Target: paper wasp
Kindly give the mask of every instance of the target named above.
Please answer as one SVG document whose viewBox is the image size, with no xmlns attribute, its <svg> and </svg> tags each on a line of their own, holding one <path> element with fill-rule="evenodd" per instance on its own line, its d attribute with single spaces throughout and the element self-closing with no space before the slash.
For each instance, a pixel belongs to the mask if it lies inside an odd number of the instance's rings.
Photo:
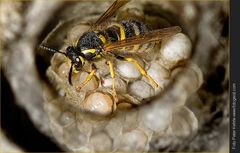
<svg viewBox="0 0 240 153">
<path fill-rule="evenodd" d="M 127 61 L 131 62 L 136 66 L 143 76 L 145 76 L 155 87 L 161 88 L 147 73 L 141 65 L 133 58 L 125 55 L 126 52 L 133 54 L 137 54 L 152 49 L 148 49 L 152 46 L 147 44 L 151 44 L 156 43 L 177 33 L 181 32 L 181 28 L 177 26 L 161 29 L 153 30 L 146 24 L 136 20 L 123 20 L 114 22 L 110 22 L 109 19 L 123 6 L 131 0 L 116 0 L 107 10 L 95 23 L 90 29 L 81 36 L 75 46 L 68 46 L 65 52 L 59 51 L 40 44 L 40 48 L 65 55 L 71 62 L 68 78 L 69 84 L 72 85 L 71 77 L 73 70 L 79 72 L 84 65 L 85 61 L 89 61 L 90 62 L 96 59 L 103 58 L 109 55 L 116 57 L 118 59 Z M 113 61 L 109 59 L 108 63 L 112 80 L 113 80 L 112 87 L 113 92 L 115 93 L 115 85 L 114 81 L 115 75 Z M 89 82 L 92 78 L 97 69 L 93 66 L 92 70 L 84 82 L 79 86 L 78 85 L 76 89 L 80 90 L 80 88 Z"/>
</svg>

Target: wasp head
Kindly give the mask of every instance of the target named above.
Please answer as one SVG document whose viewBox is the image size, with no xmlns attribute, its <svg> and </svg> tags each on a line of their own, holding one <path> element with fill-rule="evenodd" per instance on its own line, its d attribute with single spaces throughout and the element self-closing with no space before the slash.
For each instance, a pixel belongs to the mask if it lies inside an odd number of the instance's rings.
<svg viewBox="0 0 240 153">
<path fill-rule="evenodd" d="M 67 46 L 66 52 L 66 56 L 71 60 L 73 67 L 74 65 L 75 70 L 80 71 L 80 70 L 84 64 L 84 58 L 82 54 L 81 56 L 81 54 L 75 47 L 71 46 L 69 46 L 68 48 Z"/>
</svg>

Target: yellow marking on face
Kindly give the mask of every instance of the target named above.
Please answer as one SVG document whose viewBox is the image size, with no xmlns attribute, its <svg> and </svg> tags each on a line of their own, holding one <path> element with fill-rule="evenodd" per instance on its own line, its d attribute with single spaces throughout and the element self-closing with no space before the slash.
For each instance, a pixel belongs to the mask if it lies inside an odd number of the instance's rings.
<svg viewBox="0 0 240 153">
<path fill-rule="evenodd" d="M 81 56 L 79 56 L 79 57 L 81 61 L 83 66 L 85 59 Z"/>
<path fill-rule="evenodd" d="M 72 61 L 68 58 L 66 57 L 68 65 L 69 65 L 69 68 L 72 64 Z M 85 59 L 81 56 L 79 56 L 79 58 L 83 66 Z M 75 69 L 75 66 L 73 66 L 73 71 L 74 73 L 78 73 L 79 71 Z"/>
<path fill-rule="evenodd" d="M 116 23 L 114 24 L 112 25 L 114 25 L 118 27 L 119 27 L 120 31 L 120 40 L 122 40 L 126 39 L 125 32 L 123 25 Z"/>
<path fill-rule="evenodd" d="M 86 49 L 88 50 L 83 50 L 82 52 L 83 54 L 92 53 L 94 54 L 96 51 L 96 49 Z"/>
<path fill-rule="evenodd" d="M 75 73 L 79 73 L 79 71 L 74 68 L 73 72 Z"/>
</svg>

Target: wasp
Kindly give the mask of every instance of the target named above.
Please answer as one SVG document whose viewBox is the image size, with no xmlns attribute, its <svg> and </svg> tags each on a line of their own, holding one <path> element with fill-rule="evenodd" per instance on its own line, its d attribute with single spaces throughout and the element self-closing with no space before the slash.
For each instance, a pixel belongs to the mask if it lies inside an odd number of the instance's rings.
<svg viewBox="0 0 240 153">
<path fill-rule="evenodd" d="M 68 46 L 65 52 L 59 51 L 40 44 L 40 48 L 53 52 L 62 54 L 66 56 L 71 62 L 68 78 L 69 85 L 72 85 L 71 76 L 73 71 L 80 72 L 86 61 L 91 62 L 97 59 L 103 58 L 109 55 L 116 57 L 118 59 L 126 61 L 131 62 L 137 67 L 141 74 L 147 78 L 152 84 L 158 88 L 162 88 L 158 84 L 135 59 L 130 56 L 125 56 L 127 55 L 123 53 L 137 54 L 151 50 L 151 44 L 158 43 L 163 39 L 167 38 L 181 32 L 181 28 L 177 26 L 161 29 L 153 30 L 146 24 L 142 22 L 136 20 L 132 20 L 110 21 L 109 19 L 116 14 L 119 9 L 131 0 L 116 0 L 100 17 L 90 28 L 90 29 L 81 36 L 75 46 Z M 107 64 L 109 65 L 110 74 L 113 81 L 112 85 L 112 89 L 115 94 L 115 85 L 114 81 L 115 77 L 114 65 L 112 60 L 108 60 Z M 91 71 L 85 81 L 80 85 L 75 88 L 79 90 L 92 79 L 96 71 L 96 67 L 94 65 Z"/>
</svg>

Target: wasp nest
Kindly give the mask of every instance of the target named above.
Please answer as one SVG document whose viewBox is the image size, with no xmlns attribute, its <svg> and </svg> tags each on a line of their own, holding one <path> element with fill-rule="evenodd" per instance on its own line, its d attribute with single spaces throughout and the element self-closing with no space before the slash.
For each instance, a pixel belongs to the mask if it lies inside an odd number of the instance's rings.
<svg viewBox="0 0 240 153">
<path fill-rule="evenodd" d="M 47 82 L 45 76 L 46 69 L 44 60 L 49 61 L 45 55 L 41 56 L 41 50 L 36 50 L 43 37 L 48 35 L 46 45 L 54 49 L 65 49 L 67 45 L 63 46 L 66 31 L 69 42 L 73 42 L 79 38 L 81 34 L 89 29 L 87 25 L 69 26 L 71 30 L 56 26 L 56 38 L 49 37 L 49 30 L 58 22 L 65 23 L 72 19 L 79 21 L 91 21 L 85 18 L 95 17 L 93 21 L 97 20 L 102 13 L 111 5 L 114 0 L 104 2 L 100 1 L 69 2 L 59 1 L 1 1 L 1 22 L 3 27 L 1 57 L 2 86 L 4 90 L 2 96 L 2 133 L 7 135 L 12 142 L 21 145 L 25 151 L 59 151 L 54 144 L 47 142 L 54 136 L 60 147 L 66 150 L 83 151 L 121 151 L 125 150 L 152 151 L 213 151 L 228 152 L 228 135 L 229 112 L 228 101 L 229 79 L 228 30 L 229 14 L 228 1 L 210 1 L 206 2 L 186 1 L 161 1 L 131 0 L 123 9 L 122 19 L 137 8 L 145 12 L 137 15 L 153 21 L 152 27 L 159 29 L 173 25 L 180 25 L 186 35 L 180 33 L 162 42 L 159 47 L 154 49 L 148 54 L 151 58 L 144 56 L 138 56 L 134 57 L 161 86 L 162 90 L 157 89 L 144 77 L 140 74 L 132 63 L 115 60 L 117 98 L 112 95 L 111 86 L 112 80 L 107 66 L 104 59 L 95 62 L 98 68 L 95 76 L 89 83 L 78 92 L 74 89 L 89 73 L 89 65 L 84 65 L 84 70 L 72 77 L 74 86 L 69 86 L 67 78 L 69 67 L 64 56 L 55 54 L 47 72 L 51 85 L 42 90 L 42 85 Z M 198 64 L 204 75 L 204 85 L 196 92 L 202 81 L 201 72 L 198 67 L 190 62 L 190 61 Z M 23 132 L 27 127 L 30 138 L 22 139 Z M 36 129 L 49 137 L 42 139 L 42 135 L 36 135 Z M 193 46 L 191 50 L 191 44 L 186 36 L 190 38 Z M 198 127 L 200 131 L 193 135 Z M 36 140 L 29 143 L 29 139 Z M 11 112 L 18 113 L 13 116 Z M 163 18 L 159 20 L 154 17 Z M 168 20 L 171 24 L 164 22 Z M 189 60 L 190 51 L 192 52 Z"/>
<path fill-rule="evenodd" d="M 47 90 L 45 90 L 45 108 L 50 120 L 50 127 L 58 142 L 67 146 L 70 150 L 75 151 L 147 151 L 151 140 L 168 137 L 186 137 L 191 135 L 198 129 L 198 122 L 191 110 L 184 106 L 187 97 L 199 88 L 202 83 L 202 74 L 200 69 L 194 64 L 186 64 L 191 52 L 191 43 L 188 37 L 184 33 L 179 33 L 171 37 L 162 41 L 160 46 L 154 48 L 151 52 L 150 58 L 145 60 L 139 56 L 134 57 L 154 80 L 162 87 L 160 89 L 151 84 L 148 79 L 141 75 L 136 66 L 132 63 L 114 59 L 114 68 L 116 72 L 115 82 L 117 95 L 115 97 L 112 92 L 112 80 L 107 63 L 106 59 L 103 58 L 94 62 L 97 68 L 97 70 L 92 80 L 87 83 L 80 91 L 76 90 L 76 86 L 82 83 L 91 71 L 90 63 L 85 64 L 82 71 L 78 73 L 73 73 L 72 77 L 73 87 L 68 83 L 68 74 L 70 67 L 67 60 L 64 55 L 55 53 L 51 61 L 51 65 L 46 72 L 51 82 L 58 92 L 58 96 L 54 96 Z M 69 32 L 68 39 L 73 42 L 87 29 L 85 25 L 79 25 L 72 28 Z M 64 45 L 63 49 L 68 47 Z"/>
</svg>

